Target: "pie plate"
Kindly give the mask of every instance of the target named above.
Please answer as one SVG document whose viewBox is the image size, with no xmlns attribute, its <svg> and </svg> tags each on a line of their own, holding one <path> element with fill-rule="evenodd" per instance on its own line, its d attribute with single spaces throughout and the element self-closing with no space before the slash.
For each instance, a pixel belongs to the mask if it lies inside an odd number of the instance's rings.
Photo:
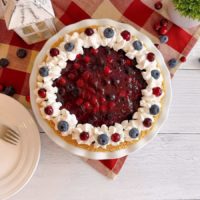
<svg viewBox="0 0 200 200">
<path fill-rule="evenodd" d="M 30 92 L 31 102 L 32 108 L 37 120 L 40 125 L 51 139 L 60 146 L 65 149 L 77 155 L 88 158 L 93 159 L 112 159 L 121 157 L 127 155 L 132 152 L 142 147 L 146 144 L 157 134 L 164 122 L 167 118 L 172 95 L 171 86 L 171 81 L 170 74 L 164 60 L 162 55 L 157 49 L 148 37 L 141 33 L 131 26 L 127 24 L 121 23 L 108 19 L 87 19 L 89 20 L 84 20 L 74 24 L 67 26 L 46 42 L 46 43 L 36 58 L 30 79 Z M 124 29 L 130 32 L 140 40 L 144 42 L 145 46 L 152 52 L 156 55 L 157 61 L 159 65 L 164 78 L 164 82 L 165 94 L 162 101 L 162 109 L 159 116 L 157 122 L 145 137 L 139 140 L 136 144 L 130 145 L 125 149 L 123 149 L 111 152 L 95 152 L 89 151 L 85 149 L 79 148 L 68 143 L 58 136 L 45 120 L 42 117 L 40 113 L 39 108 L 36 102 L 36 98 L 34 92 L 36 85 L 37 76 L 38 70 L 38 66 L 43 60 L 46 54 L 54 43 L 64 36 L 65 34 L 90 26 L 108 26 L 111 25 L 114 27 Z"/>
</svg>

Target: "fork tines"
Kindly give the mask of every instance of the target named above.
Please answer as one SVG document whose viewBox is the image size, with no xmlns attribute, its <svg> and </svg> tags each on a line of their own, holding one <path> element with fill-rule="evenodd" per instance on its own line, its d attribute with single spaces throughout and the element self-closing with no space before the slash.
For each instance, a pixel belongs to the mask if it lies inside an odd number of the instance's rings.
<svg viewBox="0 0 200 200">
<path fill-rule="evenodd" d="M 10 128 L 8 126 L 7 131 L 3 138 L 5 141 L 10 143 L 14 145 L 15 145 L 19 142 L 20 136 L 19 134 Z"/>
</svg>

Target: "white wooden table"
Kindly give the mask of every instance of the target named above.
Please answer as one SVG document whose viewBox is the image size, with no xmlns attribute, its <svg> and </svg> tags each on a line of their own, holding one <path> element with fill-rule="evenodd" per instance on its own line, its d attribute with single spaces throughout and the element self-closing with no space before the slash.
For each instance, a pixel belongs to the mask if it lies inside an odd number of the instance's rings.
<svg viewBox="0 0 200 200">
<path fill-rule="evenodd" d="M 18 194 L 10 199 L 15 200 L 103 200 L 101 199 L 110 200 L 141 200 L 145 199 L 152 200 L 176 200 L 180 199 L 189 200 L 200 199 L 200 63 L 197 61 L 200 56 L 200 40 L 189 56 L 187 61 L 176 74 L 173 80 L 173 101 L 170 112 L 169 118 L 157 137 L 151 143 L 135 153 L 129 156 L 121 172 L 116 180 L 112 181 L 97 172 L 76 156 L 74 156 L 58 147 L 43 133 L 41 133 L 42 145 L 41 159 L 37 170 L 29 184 Z"/>
</svg>

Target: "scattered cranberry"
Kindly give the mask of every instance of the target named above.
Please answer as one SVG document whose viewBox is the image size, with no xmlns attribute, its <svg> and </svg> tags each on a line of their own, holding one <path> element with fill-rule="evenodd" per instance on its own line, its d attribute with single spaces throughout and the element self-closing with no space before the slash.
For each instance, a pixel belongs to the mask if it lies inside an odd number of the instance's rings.
<svg viewBox="0 0 200 200">
<path fill-rule="evenodd" d="M 145 118 L 143 122 L 143 125 L 146 127 L 151 127 L 152 123 L 152 120 L 149 118 Z"/>
<path fill-rule="evenodd" d="M 83 101 L 84 100 L 80 98 L 76 100 L 76 104 L 79 106 L 82 105 Z"/>
<path fill-rule="evenodd" d="M 148 61 L 153 62 L 155 59 L 155 54 L 151 52 L 147 54 L 147 57 Z"/>
<path fill-rule="evenodd" d="M 160 87 L 157 87 L 153 88 L 153 94 L 158 97 L 159 96 L 162 94 L 162 89 Z"/>
<path fill-rule="evenodd" d="M 155 31 L 159 31 L 161 27 L 160 23 L 156 23 L 155 25 L 154 23 L 154 29 Z"/>
<path fill-rule="evenodd" d="M 98 53 L 98 49 L 91 48 L 91 52 L 94 56 L 95 55 Z"/>
<path fill-rule="evenodd" d="M 83 58 L 82 57 L 82 55 L 81 54 L 77 54 L 76 58 L 79 59 Z"/>
<path fill-rule="evenodd" d="M 121 90 L 119 94 L 120 97 L 126 97 L 127 96 L 127 92 L 125 90 Z"/>
<path fill-rule="evenodd" d="M 93 105 L 97 105 L 98 103 L 98 99 L 94 96 L 95 97 L 91 98 L 91 101 L 90 101 Z"/>
<path fill-rule="evenodd" d="M 73 65 L 74 69 L 79 69 L 81 65 L 79 64 L 81 63 L 74 63 Z"/>
<path fill-rule="evenodd" d="M 166 19 L 164 18 L 160 20 L 160 25 L 166 27 L 168 26 L 169 21 Z"/>
<path fill-rule="evenodd" d="M 61 86 L 65 86 L 67 82 L 65 78 L 64 77 L 60 77 L 58 81 L 58 84 Z"/>
<path fill-rule="evenodd" d="M 159 1 L 154 4 L 154 8 L 157 10 L 160 10 L 163 6 L 162 2 L 160 1 Z"/>
<path fill-rule="evenodd" d="M 130 59 L 126 59 L 126 65 L 130 66 L 132 63 Z"/>
<path fill-rule="evenodd" d="M 111 136 L 111 140 L 114 142 L 116 142 L 120 141 L 121 137 L 119 133 L 113 133 Z"/>
<path fill-rule="evenodd" d="M 124 40 L 129 41 L 131 37 L 131 36 L 130 32 L 126 30 L 125 29 L 122 33 L 121 31 L 121 36 L 122 36 Z"/>
<path fill-rule="evenodd" d="M 109 102 L 108 107 L 110 108 L 108 109 L 112 109 L 116 106 L 115 102 Z"/>
<path fill-rule="evenodd" d="M 114 59 L 112 58 L 114 57 L 108 56 L 107 59 L 106 59 L 109 64 L 113 63 Z"/>
<path fill-rule="evenodd" d="M 79 136 L 82 141 L 85 141 L 89 139 L 89 133 L 87 132 L 83 132 L 79 134 L 81 135 Z"/>
<path fill-rule="evenodd" d="M 102 112 L 106 112 L 107 110 L 107 109 L 106 105 L 101 105 L 100 108 L 101 113 Z"/>
<path fill-rule="evenodd" d="M 165 35 L 168 31 L 166 26 L 162 26 L 159 31 L 160 36 L 161 35 Z"/>
<path fill-rule="evenodd" d="M 106 99 L 104 97 L 100 97 L 99 101 L 101 102 L 99 103 L 103 103 L 102 104 L 106 102 Z"/>
<path fill-rule="evenodd" d="M 42 88 L 38 90 L 38 93 L 39 97 L 44 98 L 46 97 L 46 89 Z"/>
<path fill-rule="evenodd" d="M 81 79 L 79 79 L 76 83 L 78 87 L 82 88 L 84 85 L 84 81 Z"/>
<path fill-rule="evenodd" d="M 99 112 L 99 107 L 100 106 L 96 105 L 93 110 L 93 113 L 95 113 Z"/>
<path fill-rule="evenodd" d="M 90 36 L 94 34 L 94 30 L 91 28 L 86 28 L 85 30 L 85 34 L 88 36 Z"/>
<path fill-rule="evenodd" d="M 91 62 L 90 61 L 90 57 L 89 56 L 85 56 L 84 58 L 84 62 L 87 63 Z"/>
<path fill-rule="evenodd" d="M 186 62 L 186 57 L 184 56 L 183 55 L 180 59 L 181 62 Z"/>
<path fill-rule="evenodd" d="M 59 50 L 56 48 L 52 48 L 50 51 L 50 55 L 53 57 L 59 55 Z"/>
<path fill-rule="evenodd" d="M 29 102 L 30 102 L 30 96 L 28 94 L 26 97 L 26 101 Z"/>
<path fill-rule="evenodd" d="M 48 115 L 52 115 L 53 114 L 53 110 L 52 106 L 47 106 L 46 108 L 45 106 L 44 112 Z"/>
<path fill-rule="evenodd" d="M 69 72 L 68 77 L 70 80 L 74 80 L 76 76 L 75 75 L 74 73 L 70 73 Z"/>
<path fill-rule="evenodd" d="M 92 74 L 88 71 L 85 71 L 82 76 L 82 77 L 85 81 L 89 79 L 91 75 Z"/>
<path fill-rule="evenodd" d="M 104 74 L 107 75 L 109 75 L 112 71 L 109 66 L 105 66 L 104 70 Z"/>
</svg>

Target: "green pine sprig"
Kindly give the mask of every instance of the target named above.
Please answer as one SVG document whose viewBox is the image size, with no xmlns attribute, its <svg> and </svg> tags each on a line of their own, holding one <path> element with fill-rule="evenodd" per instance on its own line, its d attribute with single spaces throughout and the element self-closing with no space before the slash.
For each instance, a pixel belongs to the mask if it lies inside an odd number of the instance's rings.
<svg viewBox="0 0 200 200">
<path fill-rule="evenodd" d="M 175 3 L 175 7 L 180 13 L 180 14 L 186 17 L 188 17 L 194 19 L 200 20 L 200 0 L 173 0 L 174 5 Z"/>
</svg>

